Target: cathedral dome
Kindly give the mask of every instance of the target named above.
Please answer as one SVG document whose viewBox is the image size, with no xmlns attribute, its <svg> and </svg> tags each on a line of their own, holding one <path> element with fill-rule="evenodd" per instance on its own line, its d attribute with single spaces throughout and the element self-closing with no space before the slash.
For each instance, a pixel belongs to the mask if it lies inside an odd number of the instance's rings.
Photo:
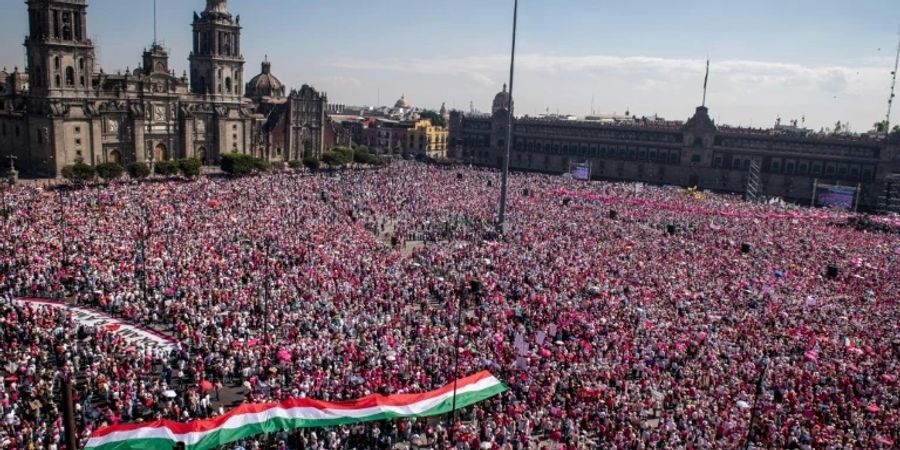
<svg viewBox="0 0 900 450">
<path fill-rule="evenodd" d="M 396 108 L 394 109 L 411 109 L 411 105 L 410 104 L 407 100 L 404 93 L 401 97 L 396 103 L 394 107 Z"/>
<path fill-rule="evenodd" d="M 271 72 L 271 63 L 265 60 L 262 64 L 262 69 L 261 73 L 253 78 L 247 83 L 245 91 L 247 97 L 257 100 L 261 100 L 265 98 L 276 100 L 280 100 L 285 98 L 285 87 Z"/>
<path fill-rule="evenodd" d="M 495 113 L 501 110 L 509 110 L 510 98 L 506 84 L 504 84 L 502 92 L 497 94 L 494 99 L 492 108 L 492 112 Z"/>
</svg>

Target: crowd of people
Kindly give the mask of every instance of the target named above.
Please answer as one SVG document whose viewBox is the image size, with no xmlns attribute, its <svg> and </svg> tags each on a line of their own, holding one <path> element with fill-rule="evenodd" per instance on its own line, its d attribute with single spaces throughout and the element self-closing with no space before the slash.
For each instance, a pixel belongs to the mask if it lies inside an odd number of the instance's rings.
<svg viewBox="0 0 900 450">
<path fill-rule="evenodd" d="M 888 449 L 900 446 L 900 234 L 838 224 L 852 219 L 849 214 L 781 205 L 752 204 L 727 195 L 699 195 L 676 188 L 578 181 L 550 175 L 513 174 L 507 232 L 494 233 L 500 184 L 497 172 L 471 168 L 439 167 L 402 162 L 377 170 L 349 170 L 332 173 L 286 172 L 256 177 L 122 183 L 66 189 L 14 188 L 3 192 L 0 220 L 0 418 L 0 448 L 63 450 L 65 442 L 58 396 L 64 379 L 76 382 L 76 421 L 82 445 L 93 430 L 112 424 L 164 419 L 186 421 L 223 414 L 235 402 L 266 402 L 301 396 L 337 402 L 367 395 L 428 391 L 484 369 L 508 384 L 509 392 L 461 412 L 458 423 L 432 419 L 402 420 L 318 430 L 298 430 L 249 439 L 230 448 L 326 449 L 387 448 L 401 442 L 426 448 L 561 449 L 698 449 L 729 448 Z M 52 298 L 108 314 L 170 336 L 176 342 L 171 352 L 137 345 L 108 329 L 78 323 L 68 310 L 20 302 L 24 298 Z M 896 226 L 896 218 L 870 219 Z"/>
</svg>

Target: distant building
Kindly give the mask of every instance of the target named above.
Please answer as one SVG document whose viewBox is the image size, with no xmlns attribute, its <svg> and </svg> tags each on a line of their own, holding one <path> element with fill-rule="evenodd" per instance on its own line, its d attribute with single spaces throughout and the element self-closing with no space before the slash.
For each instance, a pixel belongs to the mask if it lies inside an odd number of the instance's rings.
<svg viewBox="0 0 900 450">
<path fill-rule="evenodd" d="M 860 207 L 872 210 L 899 210 L 900 196 L 900 137 L 881 139 L 862 137 L 813 135 L 795 125 L 766 130 L 737 128 L 717 125 L 710 119 L 707 108 L 701 106 L 686 123 L 646 119 L 598 121 L 518 118 L 514 121 L 513 148 L 510 157 L 510 168 L 552 173 L 566 173 L 574 163 L 589 162 L 594 178 L 699 187 L 703 189 L 741 193 L 747 192 L 751 168 L 759 168 L 760 194 L 809 203 L 816 182 L 856 187 L 861 186 Z M 451 113 L 449 155 L 464 162 L 494 167 L 502 166 L 507 137 L 509 96 L 505 88 L 494 99 L 491 115 L 476 115 L 455 111 Z"/>
<path fill-rule="evenodd" d="M 411 124 L 406 134 L 406 145 L 405 150 L 412 155 L 423 156 L 434 159 L 445 159 L 447 155 L 449 133 L 445 128 L 433 125 L 430 119 L 422 119 Z"/>
</svg>

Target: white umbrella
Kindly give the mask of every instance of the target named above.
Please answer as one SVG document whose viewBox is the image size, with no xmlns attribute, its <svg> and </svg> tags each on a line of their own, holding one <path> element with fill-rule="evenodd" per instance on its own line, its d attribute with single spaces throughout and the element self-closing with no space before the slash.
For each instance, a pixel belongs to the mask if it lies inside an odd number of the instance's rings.
<svg viewBox="0 0 900 450">
<path fill-rule="evenodd" d="M 736 402 L 737 406 L 741 408 L 742 409 L 749 409 L 750 407 L 750 403 L 749 405 L 746 401 L 740 400 Z"/>
<path fill-rule="evenodd" d="M 177 397 L 177 393 L 173 390 L 167 390 L 163 392 L 162 395 L 167 398 L 173 398 Z"/>
</svg>

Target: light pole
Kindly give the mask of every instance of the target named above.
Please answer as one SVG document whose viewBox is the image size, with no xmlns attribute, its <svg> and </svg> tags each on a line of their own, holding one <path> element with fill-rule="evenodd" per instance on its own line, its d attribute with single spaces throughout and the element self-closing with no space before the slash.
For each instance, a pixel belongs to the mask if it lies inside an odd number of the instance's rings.
<svg viewBox="0 0 900 450">
<path fill-rule="evenodd" d="M 744 449 L 747 450 L 750 448 L 751 440 L 757 416 L 759 398 L 763 393 L 766 375 L 769 367 L 769 359 L 765 357 L 763 361 L 764 365 L 760 372 L 759 377 L 757 381 L 753 404 L 752 406 L 751 417 L 745 442 Z"/>
<path fill-rule="evenodd" d="M 141 204 L 142 216 L 142 227 L 140 235 L 141 237 L 140 244 L 141 242 L 141 265 L 142 287 L 142 292 L 146 301 L 148 298 L 148 294 L 146 260 L 146 240 L 149 233 L 149 218 L 146 205 Z"/>
<path fill-rule="evenodd" d="M 265 250 L 264 281 L 263 312 L 263 328 L 264 344 L 268 346 L 271 342 L 269 338 L 268 326 L 269 314 L 268 305 L 269 301 L 270 279 L 270 243 L 268 240 L 264 246 Z"/>
<path fill-rule="evenodd" d="M 506 215 L 508 191 L 509 163 L 512 145 L 513 135 L 514 113 L 513 96 L 515 55 L 517 23 L 518 0 L 515 0 L 514 7 L 511 59 L 510 69 L 508 109 L 508 125 L 507 132 L 506 147 L 503 159 L 503 167 L 501 189 L 501 195 L 498 226 L 498 231 L 503 234 L 506 230 Z"/>
<path fill-rule="evenodd" d="M 456 328 L 454 351 L 454 374 L 452 404 L 452 422 L 449 430 L 450 432 L 451 441 L 455 440 L 455 428 L 457 421 L 457 388 L 459 377 L 459 352 L 462 322 L 462 311 L 465 306 L 464 301 L 465 298 L 474 298 L 480 293 L 481 285 L 479 281 L 473 280 L 468 287 L 461 288 L 458 296 Z"/>
</svg>

